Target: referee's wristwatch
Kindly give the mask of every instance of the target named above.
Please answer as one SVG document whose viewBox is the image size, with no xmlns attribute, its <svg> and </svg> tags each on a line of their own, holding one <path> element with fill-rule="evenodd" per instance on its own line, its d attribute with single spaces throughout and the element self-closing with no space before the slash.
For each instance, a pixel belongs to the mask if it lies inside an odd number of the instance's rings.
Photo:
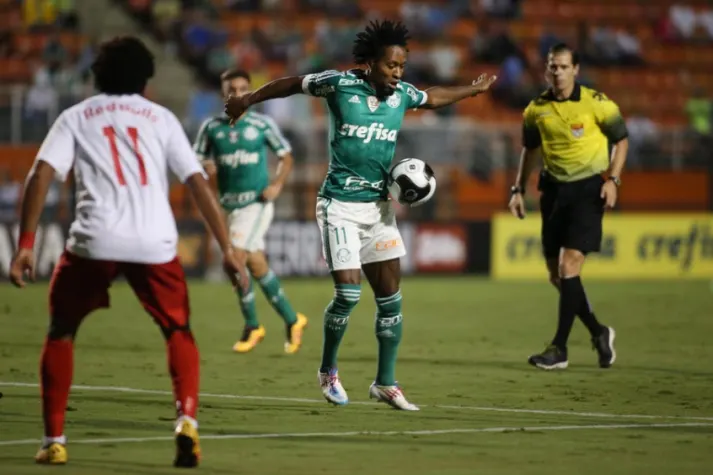
<svg viewBox="0 0 713 475">
<path fill-rule="evenodd" d="M 511 192 L 511 196 L 517 194 L 524 194 L 525 191 L 524 188 L 517 185 L 515 185 L 511 187 L 510 192 Z"/>
<path fill-rule="evenodd" d="M 610 176 L 609 175 L 608 180 L 613 181 L 616 186 L 619 187 L 621 186 L 621 180 L 616 176 Z"/>
</svg>

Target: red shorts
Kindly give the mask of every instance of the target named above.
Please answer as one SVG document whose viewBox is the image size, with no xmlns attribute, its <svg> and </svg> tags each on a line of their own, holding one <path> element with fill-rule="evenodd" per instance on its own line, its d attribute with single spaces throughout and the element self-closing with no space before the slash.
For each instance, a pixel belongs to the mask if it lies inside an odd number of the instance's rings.
<svg viewBox="0 0 713 475">
<path fill-rule="evenodd" d="M 93 311 L 102 308 L 108 308 L 110 301 L 108 290 L 114 280 L 121 274 L 125 277 L 144 308 L 164 331 L 188 328 L 190 311 L 188 295 L 184 271 L 177 257 L 164 264 L 142 264 L 86 259 L 65 250 L 54 270 L 50 283 L 49 302 L 50 316 L 53 321 L 60 321 L 65 324 L 80 323 L 83 318 Z"/>
</svg>

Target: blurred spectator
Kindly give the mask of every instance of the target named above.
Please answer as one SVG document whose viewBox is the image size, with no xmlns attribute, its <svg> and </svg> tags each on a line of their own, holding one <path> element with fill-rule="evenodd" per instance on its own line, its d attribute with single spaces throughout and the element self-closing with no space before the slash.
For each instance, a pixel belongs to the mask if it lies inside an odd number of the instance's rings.
<svg viewBox="0 0 713 475">
<path fill-rule="evenodd" d="M 628 30 L 630 31 L 619 30 L 616 34 L 616 40 L 619 51 L 619 59 L 622 65 L 639 65 L 643 62 L 641 56 L 641 43 L 634 30 Z"/>
<path fill-rule="evenodd" d="M 12 178 L 8 170 L 4 168 L 0 168 L 0 222 L 14 221 L 17 216 L 17 206 L 19 202 L 22 190 L 22 184 Z"/>
<path fill-rule="evenodd" d="M 75 0 L 51 0 L 55 3 L 57 11 L 57 23 L 59 27 L 66 29 L 77 29 L 79 21 L 76 10 Z"/>
<path fill-rule="evenodd" d="M 430 51 L 429 58 L 433 66 L 436 81 L 441 84 L 454 84 L 460 64 L 460 57 L 457 49 L 452 44 L 442 40 L 437 40 Z"/>
<path fill-rule="evenodd" d="M 223 110 L 223 100 L 218 92 L 202 81 L 199 81 L 195 90 L 192 94 L 189 100 L 187 115 L 184 121 L 184 126 L 189 132 L 189 136 L 194 135 L 201 123 L 208 118 L 221 114 Z"/>
<path fill-rule="evenodd" d="M 54 74 L 68 58 L 68 52 L 61 42 L 61 38 L 58 30 L 53 30 L 44 47 L 42 53 L 42 59 L 48 67 L 50 74 Z"/>
<path fill-rule="evenodd" d="M 51 76 L 47 68 L 41 67 L 36 72 L 34 78 L 34 82 L 27 93 L 25 107 L 25 114 L 26 118 L 32 121 L 36 120 L 47 120 L 48 113 L 52 110 L 57 107 L 58 96 L 56 90 L 52 85 Z"/>
<path fill-rule="evenodd" d="M 181 4 L 180 0 L 155 0 L 152 6 L 152 15 L 159 40 L 168 44 L 169 51 L 175 51 L 175 47 L 172 45 L 174 36 L 174 32 L 181 14 Z"/>
<path fill-rule="evenodd" d="M 201 8 L 188 12 L 186 24 L 184 25 L 182 37 L 185 42 L 189 58 L 195 61 L 201 61 L 210 48 L 223 45 L 227 39 L 227 33 L 212 25 L 206 13 Z"/>
<path fill-rule="evenodd" d="M 710 156 L 710 151 L 713 146 L 713 129 L 712 125 L 713 117 L 713 103 L 709 97 L 706 97 L 705 91 L 700 88 L 695 88 L 691 98 L 687 101 L 686 108 L 686 112 L 688 116 L 692 133 L 692 138 L 693 146 L 690 152 L 690 162 L 701 165 L 705 164 L 710 166 L 711 161 Z"/>
<path fill-rule="evenodd" d="M 699 15 L 699 22 L 703 28 L 709 40 L 713 40 L 713 10 L 707 10 Z"/>
<path fill-rule="evenodd" d="M 617 40 L 616 34 L 611 27 L 601 25 L 594 28 L 590 37 L 593 48 L 593 59 L 595 63 L 600 65 L 613 64 L 618 64 L 620 57 L 620 49 Z"/>
<path fill-rule="evenodd" d="M 700 88 L 695 88 L 692 97 L 686 102 L 686 110 L 691 128 L 698 134 L 702 136 L 710 136 L 712 131 L 711 122 L 713 119 L 713 103 L 710 98 L 706 97 L 705 91 Z"/>
<path fill-rule="evenodd" d="M 55 6 L 55 2 L 48 0 L 22 0 L 23 18 L 25 25 L 31 28 L 36 27 L 43 27 L 54 24 L 57 16 L 57 12 Z"/>
<path fill-rule="evenodd" d="M 235 11 L 244 12 L 249 12 L 256 11 L 260 10 L 261 6 L 261 0 L 225 0 L 226 6 L 230 9 Z"/>
<path fill-rule="evenodd" d="M 540 38 L 539 45 L 539 50 L 540 56 L 544 62 L 546 61 L 550 49 L 559 43 L 564 41 L 554 33 L 551 26 L 547 24 L 543 28 L 543 33 Z"/>
<path fill-rule="evenodd" d="M 650 163 L 659 155 L 659 144 L 660 134 L 658 128 L 654 122 L 643 114 L 640 110 L 636 109 L 629 116 L 626 121 L 628 132 L 629 130 L 629 152 L 627 160 L 627 166 L 635 167 Z"/>
<path fill-rule="evenodd" d="M 678 37 L 684 39 L 689 39 L 693 36 L 696 26 L 696 14 L 692 7 L 686 5 L 674 4 L 669 8 L 669 16 Z"/>
<path fill-rule="evenodd" d="M 92 38 L 85 43 L 79 53 L 76 66 L 76 70 L 80 80 L 83 81 L 87 81 L 90 77 L 91 73 L 90 69 L 98 50 L 99 43 L 97 38 Z"/>
<path fill-rule="evenodd" d="M 210 49 L 207 55 L 206 62 L 206 67 L 209 74 L 213 77 L 218 78 L 223 71 L 235 65 L 235 58 L 228 49 L 227 46 L 222 45 Z"/>
<path fill-rule="evenodd" d="M 13 57 L 17 52 L 13 40 L 13 34 L 9 29 L 4 31 L 0 31 L 0 58 L 9 58 Z"/>
<path fill-rule="evenodd" d="M 507 58 L 511 56 L 522 56 L 520 49 L 512 39 L 509 34 L 507 23 L 501 22 L 496 22 L 493 27 L 491 22 L 486 22 L 479 28 L 478 33 L 471 44 L 471 53 L 475 59 L 491 64 L 500 64 Z"/>
<path fill-rule="evenodd" d="M 511 19 L 517 16 L 519 9 L 520 0 L 480 0 L 480 5 L 481 11 L 485 12 L 487 15 L 499 18 Z"/>
<path fill-rule="evenodd" d="M 678 39 L 678 35 L 677 31 L 669 14 L 665 14 L 659 19 L 655 23 L 654 29 L 654 33 L 658 39 L 662 41 L 669 42 L 674 41 Z"/>
</svg>

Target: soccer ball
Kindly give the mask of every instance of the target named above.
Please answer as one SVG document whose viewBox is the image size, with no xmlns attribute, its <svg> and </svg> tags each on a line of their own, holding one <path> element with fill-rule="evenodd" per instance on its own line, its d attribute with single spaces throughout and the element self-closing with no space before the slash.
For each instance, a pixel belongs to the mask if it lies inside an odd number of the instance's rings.
<svg viewBox="0 0 713 475">
<path fill-rule="evenodd" d="M 412 158 L 407 158 L 400 161 L 393 166 L 389 172 L 388 189 L 392 197 L 397 200 L 400 204 L 412 207 L 420 206 L 430 200 L 434 194 L 436 189 L 436 182 L 433 171 L 430 166 L 420 159 Z"/>
</svg>

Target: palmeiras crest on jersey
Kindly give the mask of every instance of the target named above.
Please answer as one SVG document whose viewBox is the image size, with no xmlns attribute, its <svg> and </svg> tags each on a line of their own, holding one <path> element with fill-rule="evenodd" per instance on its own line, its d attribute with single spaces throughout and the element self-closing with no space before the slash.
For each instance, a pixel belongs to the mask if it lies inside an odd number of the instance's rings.
<svg viewBox="0 0 713 475">
<path fill-rule="evenodd" d="M 232 130 L 230 131 L 229 132 L 229 139 L 230 143 L 236 143 L 238 140 L 239 135 L 238 131 Z"/>
<path fill-rule="evenodd" d="M 371 112 L 375 112 L 378 108 L 380 104 L 379 100 L 374 96 L 369 96 L 367 99 L 367 103 L 368 107 Z"/>
<path fill-rule="evenodd" d="M 259 134 L 258 130 L 254 127 L 252 126 L 248 126 L 243 132 L 243 137 L 247 140 L 251 141 L 257 139 L 259 135 Z"/>
<path fill-rule="evenodd" d="M 401 103 L 401 97 L 399 94 L 395 93 L 388 97 L 388 98 L 386 102 L 388 106 L 395 109 L 399 107 Z"/>
<path fill-rule="evenodd" d="M 581 138 L 584 134 L 584 125 L 580 123 L 576 123 L 578 124 L 572 124 L 571 123 L 570 128 L 572 135 L 576 138 Z"/>
</svg>

